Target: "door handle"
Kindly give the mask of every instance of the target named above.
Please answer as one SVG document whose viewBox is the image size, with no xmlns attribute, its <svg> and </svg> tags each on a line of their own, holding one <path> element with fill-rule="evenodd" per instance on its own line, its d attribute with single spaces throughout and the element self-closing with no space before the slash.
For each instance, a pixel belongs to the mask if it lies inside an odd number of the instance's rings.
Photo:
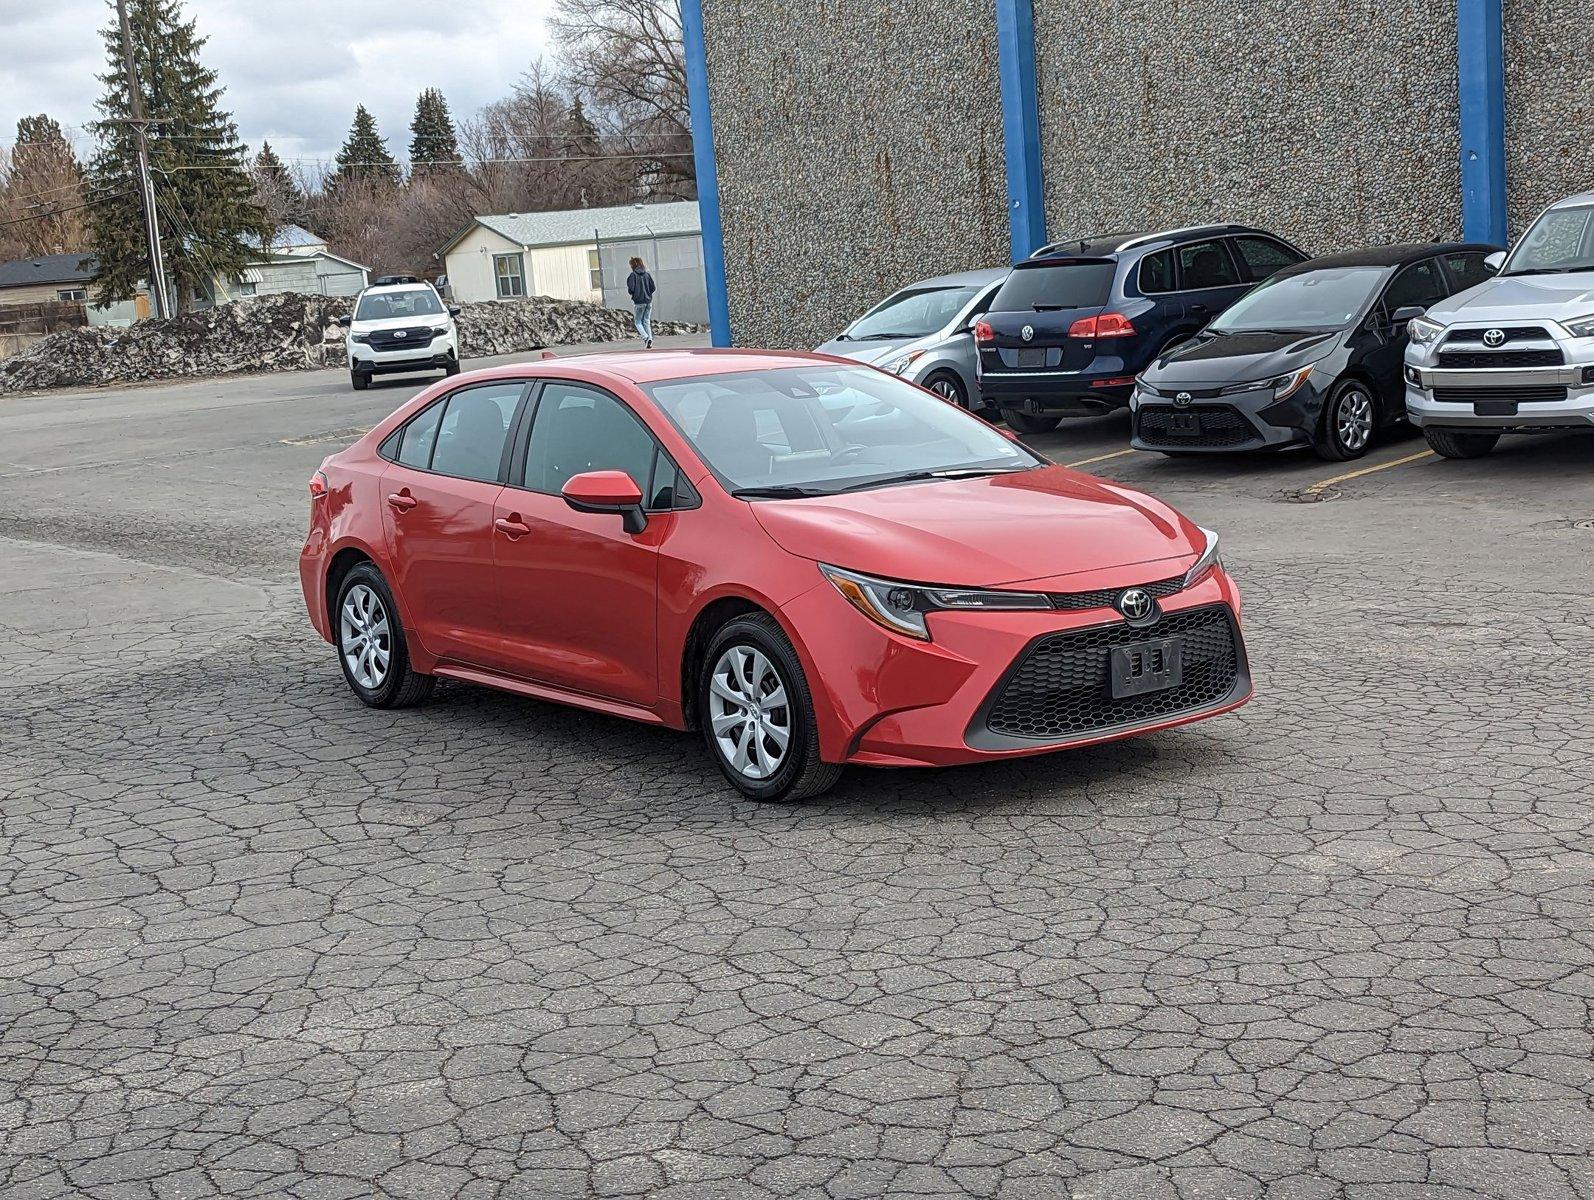
<svg viewBox="0 0 1594 1200">
<path fill-rule="evenodd" d="M 407 511 L 415 507 L 420 503 L 409 492 L 407 488 L 397 493 L 388 494 L 387 500 L 391 507 L 399 511 Z"/>
<path fill-rule="evenodd" d="M 494 523 L 496 529 L 513 540 L 531 533 L 530 528 L 518 519 L 518 514 L 512 514 L 510 518 L 497 518 Z"/>
<path fill-rule="evenodd" d="M 1199 303 L 1190 305 L 1190 311 L 1193 313 L 1204 313 L 1210 310 L 1206 304 Z"/>
</svg>

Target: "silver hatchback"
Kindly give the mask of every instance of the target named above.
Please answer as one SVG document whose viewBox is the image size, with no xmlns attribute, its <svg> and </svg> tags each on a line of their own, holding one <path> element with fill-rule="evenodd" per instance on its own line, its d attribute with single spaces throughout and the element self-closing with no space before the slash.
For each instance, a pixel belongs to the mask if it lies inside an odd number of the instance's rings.
<svg viewBox="0 0 1594 1200">
<path fill-rule="evenodd" d="M 817 347 L 817 352 L 845 357 L 875 365 L 930 390 L 963 407 L 976 411 L 983 409 L 976 372 L 976 352 L 972 324 L 988 309 L 992 296 L 1010 271 L 1002 268 L 959 273 L 926 279 L 904 288 L 882 300 L 833 339 Z"/>
</svg>

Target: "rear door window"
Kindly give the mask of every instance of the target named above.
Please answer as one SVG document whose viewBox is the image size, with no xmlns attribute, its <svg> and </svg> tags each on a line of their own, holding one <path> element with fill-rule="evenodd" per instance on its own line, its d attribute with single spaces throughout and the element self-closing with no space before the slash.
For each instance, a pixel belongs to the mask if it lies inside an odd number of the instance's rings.
<svg viewBox="0 0 1594 1200">
<path fill-rule="evenodd" d="M 519 382 L 465 388 L 450 394 L 438 429 L 430 470 L 460 478 L 489 482 L 497 481 L 509 428 L 525 385 Z"/>
<path fill-rule="evenodd" d="M 1256 282 L 1269 278 L 1278 271 L 1303 260 L 1302 256 L 1273 239 L 1253 236 L 1235 237 L 1232 243 L 1240 259 L 1248 281 Z"/>
<path fill-rule="evenodd" d="M 990 307 L 993 313 L 1031 311 L 1050 308 L 1064 309 L 1101 307 L 1108 302 L 1117 265 L 1114 260 L 1076 260 L 1059 262 L 1044 262 L 1017 266 L 999 289 Z"/>
<path fill-rule="evenodd" d="M 1182 278 L 1182 290 L 1199 290 L 1239 285 L 1242 281 L 1223 239 L 1192 243 L 1178 247 L 1177 252 Z"/>
<path fill-rule="evenodd" d="M 1177 291 L 1174 251 L 1169 249 L 1146 256 L 1141 262 L 1139 277 L 1141 291 L 1146 294 L 1162 294 Z"/>
</svg>

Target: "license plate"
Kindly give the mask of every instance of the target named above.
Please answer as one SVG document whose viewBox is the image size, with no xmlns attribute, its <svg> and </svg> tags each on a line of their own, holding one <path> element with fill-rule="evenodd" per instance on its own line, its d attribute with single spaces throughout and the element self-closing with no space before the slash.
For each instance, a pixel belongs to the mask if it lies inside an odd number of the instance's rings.
<svg viewBox="0 0 1594 1200">
<path fill-rule="evenodd" d="M 1475 415 L 1482 416 L 1517 416 L 1519 412 L 1518 404 L 1514 402 L 1498 401 L 1479 401 L 1474 404 Z"/>
<path fill-rule="evenodd" d="M 1021 349 L 1017 351 L 1017 364 L 1020 368 L 1031 367 L 1043 367 L 1046 363 L 1046 350 L 1041 348 Z"/>
<path fill-rule="evenodd" d="M 1110 657 L 1111 695 L 1113 699 L 1121 699 L 1178 686 L 1182 681 L 1182 636 L 1136 643 L 1113 648 Z"/>
<path fill-rule="evenodd" d="M 1168 435 L 1183 437 L 1195 437 L 1201 433 L 1199 415 L 1191 412 L 1177 412 L 1170 415 L 1167 429 Z"/>
</svg>

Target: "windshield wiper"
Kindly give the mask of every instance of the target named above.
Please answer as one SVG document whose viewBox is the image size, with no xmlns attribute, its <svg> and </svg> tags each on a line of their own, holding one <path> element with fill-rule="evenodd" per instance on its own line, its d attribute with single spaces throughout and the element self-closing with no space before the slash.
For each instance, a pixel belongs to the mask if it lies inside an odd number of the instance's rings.
<svg viewBox="0 0 1594 1200">
<path fill-rule="evenodd" d="M 922 336 L 921 334 L 906 332 L 890 331 L 888 332 L 870 333 L 862 335 L 857 335 L 851 340 L 902 340 Z"/>
<path fill-rule="evenodd" d="M 809 498 L 835 494 L 829 490 L 787 485 L 743 488 L 732 491 L 733 496 L 740 499 L 776 499 Z"/>
<path fill-rule="evenodd" d="M 904 483 L 935 480 L 965 479 L 1013 473 L 1033 469 L 1029 467 L 972 467 L 968 468 L 951 468 L 942 470 L 909 472 L 897 475 L 867 479 L 840 489 L 842 493 Z"/>
<path fill-rule="evenodd" d="M 1078 308 L 1078 305 L 1066 304 L 1036 303 L 1031 305 L 1032 311 L 1039 312 L 1046 312 L 1070 310 Z"/>
<path fill-rule="evenodd" d="M 1532 275 L 1568 273 L 1587 271 L 1594 271 L 1594 263 L 1563 266 L 1530 267 L 1501 273 L 1501 277 L 1510 277 Z"/>
</svg>

